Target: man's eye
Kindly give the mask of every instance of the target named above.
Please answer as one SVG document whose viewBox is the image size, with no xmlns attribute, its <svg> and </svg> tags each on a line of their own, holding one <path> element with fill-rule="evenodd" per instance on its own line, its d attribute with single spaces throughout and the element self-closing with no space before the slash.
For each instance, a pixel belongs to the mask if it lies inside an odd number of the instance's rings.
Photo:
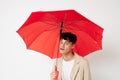
<svg viewBox="0 0 120 80">
<path fill-rule="evenodd" d="M 66 45 L 70 44 L 68 43 L 67 41 Z"/>
</svg>

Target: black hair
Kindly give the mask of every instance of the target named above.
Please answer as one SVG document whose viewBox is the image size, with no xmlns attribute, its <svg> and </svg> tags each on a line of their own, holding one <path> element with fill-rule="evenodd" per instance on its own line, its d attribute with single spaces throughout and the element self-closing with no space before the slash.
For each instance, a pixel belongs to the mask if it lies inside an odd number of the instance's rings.
<svg viewBox="0 0 120 80">
<path fill-rule="evenodd" d="M 77 40 L 77 36 L 74 34 L 70 32 L 63 32 L 60 36 L 60 41 L 61 39 L 68 40 L 69 42 L 73 42 L 71 43 L 75 44 Z"/>
</svg>

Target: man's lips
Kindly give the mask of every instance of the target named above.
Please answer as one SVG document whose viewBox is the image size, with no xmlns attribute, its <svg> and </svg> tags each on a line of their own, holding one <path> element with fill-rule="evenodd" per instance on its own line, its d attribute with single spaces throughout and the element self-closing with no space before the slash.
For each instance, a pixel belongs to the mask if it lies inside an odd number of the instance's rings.
<svg viewBox="0 0 120 80">
<path fill-rule="evenodd" d="M 60 50 L 64 50 L 64 48 L 60 48 Z"/>
</svg>

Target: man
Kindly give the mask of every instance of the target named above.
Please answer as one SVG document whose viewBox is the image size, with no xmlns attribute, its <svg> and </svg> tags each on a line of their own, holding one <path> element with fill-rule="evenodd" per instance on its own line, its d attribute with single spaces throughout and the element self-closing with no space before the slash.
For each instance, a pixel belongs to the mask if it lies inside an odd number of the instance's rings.
<svg viewBox="0 0 120 80">
<path fill-rule="evenodd" d="M 60 39 L 60 47 L 59 51 L 62 55 L 62 57 L 58 59 L 57 63 L 56 67 L 57 65 L 57 69 L 58 71 L 57 73 L 54 69 L 51 73 L 50 76 L 51 76 L 51 80 L 55 80 L 56 76 L 58 80 L 91 80 L 90 75 L 90 71 L 88 61 L 84 58 L 78 55 L 74 52 L 73 51 L 74 46 L 77 40 L 77 39 L 76 35 L 72 34 L 73 33 L 65 32 L 67 33 L 62 33 Z"/>
</svg>

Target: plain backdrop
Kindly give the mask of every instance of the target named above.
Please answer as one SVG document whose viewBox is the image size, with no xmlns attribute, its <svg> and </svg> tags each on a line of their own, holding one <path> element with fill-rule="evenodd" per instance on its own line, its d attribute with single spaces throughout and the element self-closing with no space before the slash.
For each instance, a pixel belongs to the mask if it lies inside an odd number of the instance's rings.
<svg viewBox="0 0 120 80">
<path fill-rule="evenodd" d="M 74 9 L 95 23 L 104 28 L 103 37 L 103 50 L 100 50 L 90 54 L 86 56 L 90 64 L 92 80 L 120 80 L 120 29 L 120 0 L 0 0 L 0 80 L 50 80 L 50 73 L 52 68 L 53 60 L 46 56 L 37 52 L 31 50 L 27 50 L 25 45 L 23 41 L 19 35 L 16 32 L 21 26 L 25 21 L 27 19 L 31 12 L 35 11 L 58 10 L 70 9 Z"/>
</svg>

